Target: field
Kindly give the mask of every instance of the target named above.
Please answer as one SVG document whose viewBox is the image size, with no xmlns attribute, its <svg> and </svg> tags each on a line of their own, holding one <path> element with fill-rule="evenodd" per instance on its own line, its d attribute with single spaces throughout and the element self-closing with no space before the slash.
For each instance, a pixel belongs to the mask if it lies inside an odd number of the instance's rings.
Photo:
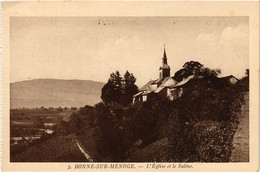
<svg viewBox="0 0 260 172">
<path fill-rule="evenodd" d="M 70 116 L 75 112 L 77 112 L 77 110 L 62 110 L 62 111 L 54 109 L 13 109 L 10 111 L 11 137 L 28 136 L 29 133 L 28 132 L 29 129 L 44 129 L 48 128 L 54 130 L 55 130 L 55 126 L 59 124 L 62 121 L 66 121 L 66 122 L 70 120 Z"/>
<path fill-rule="evenodd" d="M 61 121 L 69 121 L 72 114 L 78 110 L 71 110 L 43 109 L 11 109 L 10 112 L 10 150 L 11 160 L 15 155 L 23 157 L 24 151 L 28 153 L 32 147 L 36 147 L 44 142 L 50 138 L 53 139 L 56 134 L 57 127 Z M 17 159 L 23 159 L 22 157 Z"/>
<path fill-rule="evenodd" d="M 11 162 L 85 162 L 87 161 L 83 154 L 81 153 L 76 144 L 74 139 L 73 138 L 68 136 L 67 137 L 63 136 L 65 137 L 54 137 L 47 140 L 43 142 L 28 148 L 24 151 L 11 157 Z"/>
<path fill-rule="evenodd" d="M 65 121 L 69 121 L 70 116 L 73 112 L 77 112 L 77 110 L 64 110 L 60 111 L 55 109 L 11 109 L 10 112 L 10 120 L 13 121 L 20 121 L 18 122 L 26 121 L 30 121 L 32 122 L 33 120 L 41 118 L 42 119 L 47 122 L 54 122 L 61 119 Z"/>
</svg>

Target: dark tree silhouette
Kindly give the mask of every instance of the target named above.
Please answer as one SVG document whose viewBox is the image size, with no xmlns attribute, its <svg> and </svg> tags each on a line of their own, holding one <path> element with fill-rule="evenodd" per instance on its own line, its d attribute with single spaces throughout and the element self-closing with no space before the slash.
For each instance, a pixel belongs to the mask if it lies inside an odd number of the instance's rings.
<svg viewBox="0 0 260 172">
<path fill-rule="evenodd" d="M 220 74 L 221 72 L 221 70 L 219 69 L 212 69 L 205 67 L 204 66 L 204 65 L 196 61 L 188 61 L 190 62 L 186 62 L 180 70 L 176 72 L 173 78 L 174 79 L 178 82 L 180 82 L 184 79 L 192 75 L 194 75 L 195 78 L 209 76 L 216 76 Z"/>
<path fill-rule="evenodd" d="M 240 85 L 242 90 L 245 91 L 249 91 L 249 69 L 246 69 L 245 75 L 240 81 Z"/>
<path fill-rule="evenodd" d="M 107 104 L 115 104 L 115 103 L 123 105 L 127 105 L 131 103 L 132 101 L 132 96 L 138 92 L 138 87 L 135 85 L 136 79 L 132 73 L 129 73 L 127 70 L 123 78 L 121 76 L 118 70 L 116 73 L 112 73 L 106 85 L 102 88 L 102 92 L 101 99 Z"/>
</svg>

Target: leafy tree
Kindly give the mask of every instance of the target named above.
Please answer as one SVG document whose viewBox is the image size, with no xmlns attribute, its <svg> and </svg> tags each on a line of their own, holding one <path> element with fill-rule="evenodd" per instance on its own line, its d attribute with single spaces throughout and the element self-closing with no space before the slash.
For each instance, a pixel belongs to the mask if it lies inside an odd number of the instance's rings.
<svg viewBox="0 0 260 172">
<path fill-rule="evenodd" d="M 127 88 L 127 86 L 131 86 L 135 84 L 136 80 L 136 79 L 131 72 L 131 74 L 127 71 L 129 70 L 127 70 L 124 76 L 124 84 Z"/>
<path fill-rule="evenodd" d="M 244 91 L 249 91 L 249 69 L 246 69 L 245 75 L 240 81 L 241 90 Z"/>
<path fill-rule="evenodd" d="M 138 87 L 135 85 L 136 79 L 131 72 L 131 75 L 127 70 L 126 73 L 125 73 L 123 82 L 124 90 L 123 89 L 124 93 L 123 96 L 121 98 L 124 105 L 130 104 L 132 101 L 132 96 L 138 92 Z"/>
<path fill-rule="evenodd" d="M 249 69 L 246 69 L 245 75 L 241 80 L 241 81 L 249 83 Z"/>
<path fill-rule="evenodd" d="M 63 111 L 63 108 L 60 106 L 55 110 L 59 111 Z"/>
<path fill-rule="evenodd" d="M 131 72 L 131 75 L 127 70 L 123 78 L 118 71 L 115 72 L 117 73 L 112 73 L 106 85 L 102 88 L 102 92 L 101 99 L 107 104 L 115 104 L 115 103 L 123 105 L 127 105 L 131 103 L 132 101 L 132 96 L 138 92 L 138 87 L 135 85 L 136 79 Z"/>
<path fill-rule="evenodd" d="M 246 78 L 250 79 L 249 78 L 249 69 L 246 69 Z"/>
<path fill-rule="evenodd" d="M 70 110 L 77 110 L 79 108 L 75 107 L 71 107 Z"/>
<path fill-rule="evenodd" d="M 188 61 L 190 62 L 186 62 L 180 70 L 176 72 L 173 78 L 174 79 L 178 82 L 180 82 L 185 78 L 190 77 L 188 76 L 194 75 L 195 78 L 209 76 L 216 76 L 220 74 L 221 72 L 221 70 L 219 69 L 212 69 L 202 66 L 204 65 L 196 61 Z"/>
</svg>

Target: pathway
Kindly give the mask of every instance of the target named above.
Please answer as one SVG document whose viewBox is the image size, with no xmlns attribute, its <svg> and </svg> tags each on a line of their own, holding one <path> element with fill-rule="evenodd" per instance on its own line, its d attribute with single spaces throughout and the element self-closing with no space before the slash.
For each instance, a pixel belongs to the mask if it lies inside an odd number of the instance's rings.
<svg viewBox="0 0 260 172">
<path fill-rule="evenodd" d="M 84 150 L 80 145 L 79 141 L 75 139 L 75 142 L 79 149 L 83 154 L 88 161 L 89 162 L 93 162 L 93 158 L 92 160 L 91 158 Z"/>
<path fill-rule="evenodd" d="M 239 121 L 238 127 L 233 139 L 233 144 L 234 148 L 232 151 L 232 152 L 230 160 L 232 162 L 249 162 L 249 94 L 247 91 L 244 96 L 245 100 L 245 104 L 242 105 L 242 112 Z"/>
</svg>

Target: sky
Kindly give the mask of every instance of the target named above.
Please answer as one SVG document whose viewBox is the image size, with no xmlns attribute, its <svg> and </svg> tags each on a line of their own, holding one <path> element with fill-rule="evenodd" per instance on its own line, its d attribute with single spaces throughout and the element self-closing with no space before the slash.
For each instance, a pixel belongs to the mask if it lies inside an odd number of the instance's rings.
<svg viewBox="0 0 260 172">
<path fill-rule="evenodd" d="M 162 62 L 164 43 L 165 45 L 168 62 L 171 68 L 171 76 L 182 67 L 185 62 L 193 60 L 199 62 L 210 69 L 220 68 L 222 72 L 222 76 L 233 75 L 238 78 L 243 77 L 247 68 L 249 68 L 249 38 L 248 17 L 12 17 L 10 27 L 10 81 L 14 82 L 39 78 L 72 79 L 91 80 L 105 82 L 107 81 L 111 73 L 117 70 L 123 75 L 127 70 L 137 78 L 136 84 L 140 87 L 150 80 L 159 78 L 159 68 Z"/>
</svg>

